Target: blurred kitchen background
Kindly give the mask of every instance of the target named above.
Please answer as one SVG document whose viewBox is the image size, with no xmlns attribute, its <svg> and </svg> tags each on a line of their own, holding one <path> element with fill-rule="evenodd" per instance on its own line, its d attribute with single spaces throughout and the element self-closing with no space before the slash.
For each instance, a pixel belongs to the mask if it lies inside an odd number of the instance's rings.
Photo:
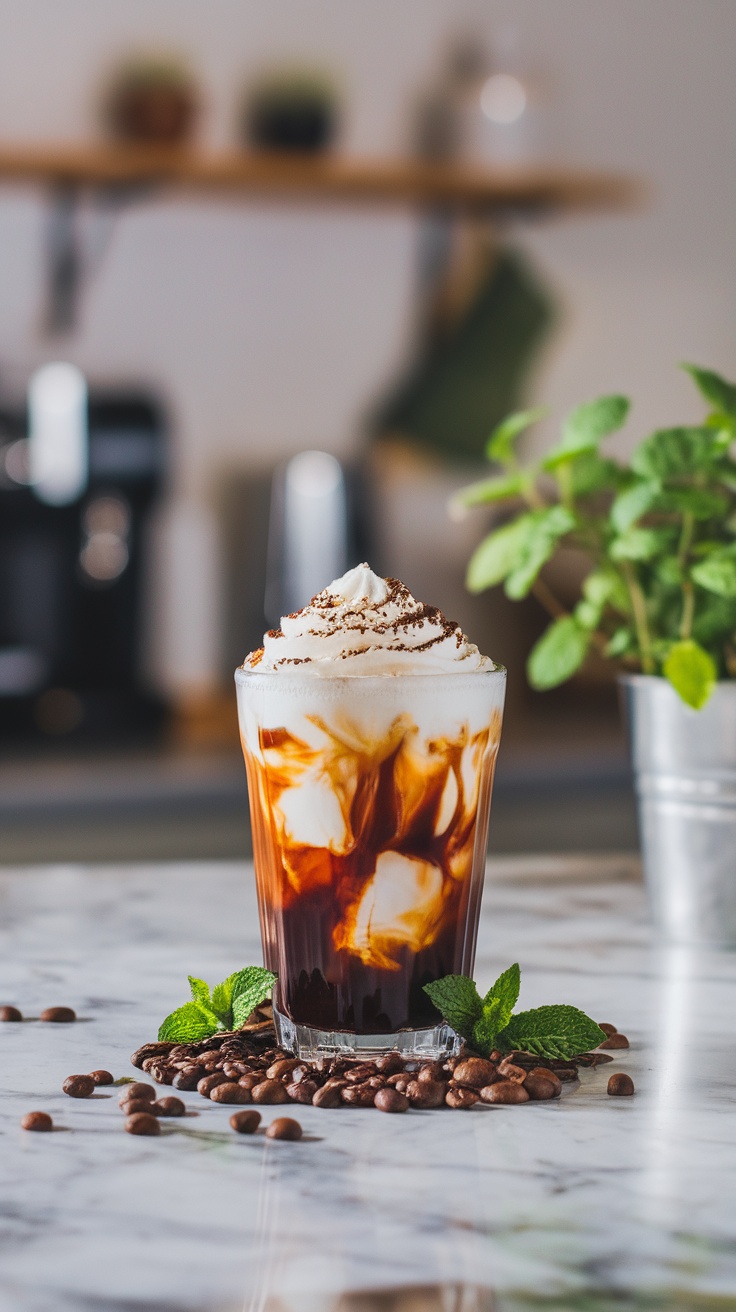
<svg viewBox="0 0 736 1312">
<path fill-rule="evenodd" d="M 446 513 L 451 493 L 482 470 L 484 438 L 509 408 L 542 402 L 553 416 L 532 430 L 526 449 L 544 448 L 568 408 L 608 390 L 634 397 L 633 419 L 617 441 L 621 452 L 648 429 L 700 415 L 691 387 L 673 366 L 685 359 L 736 372 L 736 164 L 732 76 L 736 5 L 726 0 L 368 0 L 125 0 L 0 0 L 0 847 L 2 861 L 238 856 L 249 850 L 245 780 L 237 740 L 232 670 L 281 614 L 363 557 L 442 608 L 509 671 L 509 702 L 490 833 L 495 851 L 630 850 L 637 846 L 634 811 L 614 681 L 594 666 L 557 694 L 533 695 L 524 684 L 524 657 L 545 621 L 535 601 L 514 605 L 495 592 L 471 599 L 462 586 L 466 560 L 490 523 L 483 511 L 457 522 Z M 568 560 L 556 582 L 563 594 L 579 564 Z"/>
</svg>

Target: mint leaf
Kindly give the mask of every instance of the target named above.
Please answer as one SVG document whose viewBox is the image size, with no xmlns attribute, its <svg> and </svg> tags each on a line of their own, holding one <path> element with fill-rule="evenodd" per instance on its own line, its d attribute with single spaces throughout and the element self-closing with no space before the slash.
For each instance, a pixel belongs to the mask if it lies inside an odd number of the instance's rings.
<svg viewBox="0 0 736 1312">
<path fill-rule="evenodd" d="M 621 656 L 630 650 L 634 645 L 634 635 L 628 627 L 622 626 L 615 631 L 608 642 L 605 648 L 605 655 L 614 659 Z"/>
<path fill-rule="evenodd" d="M 579 406 L 569 415 L 563 427 L 562 441 L 551 451 L 543 463 L 545 468 L 552 469 L 585 453 L 595 450 L 602 439 L 622 427 L 627 417 L 630 404 L 628 398 L 618 395 L 609 395 Z"/>
<path fill-rule="evenodd" d="M 633 523 L 653 507 L 660 491 L 660 484 L 653 480 L 643 480 L 635 483 L 619 494 L 614 500 L 611 506 L 610 516 L 613 526 L 619 533 L 623 533 L 631 527 Z"/>
<path fill-rule="evenodd" d="M 517 962 L 500 975 L 488 991 L 483 1000 L 484 1008 L 492 1002 L 497 1002 L 497 1031 L 503 1029 L 508 1024 L 519 996 L 520 986 L 520 967 Z"/>
<path fill-rule="evenodd" d="M 505 590 L 507 596 L 512 599 L 521 599 L 528 594 L 542 566 L 551 558 L 560 540 L 576 526 L 575 517 L 564 506 L 556 505 L 548 509 L 532 512 L 530 528 L 525 540 L 520 546 L 518 557 L 506 579 Z"/>
<path fill-rule="evenodd" d="M 232 1027 L 232 998 L 234 983 L 240 972 L 234 972 L 212 990 L 212 1006 L 227 1028 Z"/>
<path fill-rule="evenodd" d="M 635 561 L 652 559 L 669 541 L 669 536 L 657 529 L 631 527 L 624 533 L 612 541 L 609 550 L 610 558 L 616 561 L 627 560 Z"/>
<path fill-rule="evenodd" d="M 718 410 L 733 420 L 736 420 L 736 386 L 726 381 L 718 374 L 713 371 L 700 368 L 694 365 L 685 363 L 681 367 L 690 374 L 704 398 L 708 401 Z"/>
<path fill-rule="evenodd" d="M 694 427 L 679 427 L 656 431 L 635 450 L 631 460 L 631 469 L 645 479 L 659 480 L 693 474 L 708 469 L 721 455 L 722 449 L 716 431 L 706 426 Z"/>
<path fill-rule="evenodd" d="M 556 619 L 547 629 L 531 651 L 527 663 L 527 675 L 530 683 L 536 690 L 545 690 L 557 686 L 573 675 L 583 663 L 587 654 L 590 635 L 573 616 Z"/>
<path fill-rule="evenodd" d="M 264 967 L 252 966 L 239 971 L 232 978 L 232 1016 L 234 1028 L 238 1028 L 246 1023 L 253 1010 L 270 995 L 278 977 Z"/>
<path fill-rule="evenodd" d="M 469 563 L 466 578 L 466 585 L 471 592 L 477 593 L 502 581 L 512 571 L 518 560 L 520 552 L 531 534 L 534 522 L 532 513 L 525 513 L 511 523 L 493 532 L 484 539 L 473 554 Z"/>
<path fill-rule="evenodd" d="M 164 1020 L 158 1031 L 158 1041 L 163 1042 L 169 1041 L 185 1043 L 198 1041 L 208 1037 L 219 1029 L 217 1019 L 212 1012 L 207 1013 L 198 1002 L 190 1001 L 177 1009 Z"/>
<path fill-rule="evenodd" d="M 193 1000 L 203 1005 L 208 1009 L 211 1007 L 210 990 L 206 982 L 195 977 L 189 976 L 188 977 Z"/>
<path fill-rule="evenodd" d="M 493 431 L 486 444 L 486 454 L 489 459 L 504 464 L 510 464 L 514 458 L 514 446 L 516 439 L 525 429 L 545 416 L 546 412 L 545 408 L 537 408 L 514 413 L 503 420 Z"/>
<path fill-rule="evenodd" d="M 511 498 L 518 496 L 524 487 L 524 477 L 519 473 L 513 473 L 485 479 L 470 485 L 454 495 L 450 502 L 450 509 L 451 513 L 457 509 L 463 509 Z"/>
<path fill-rule="evenodd" d="M 474 1025 L 472 1032 L 472 1045 L 482 1055 L 487 1056 L 495 1046 L 497 1033 L 505 1027 L 502 1018 L 503 1005 L 500 998 L 496 997 L 483 1002 L 481 1015 Z"/>
<path fill-rule="evenodd" d="M 736 597 L 736 560 L 732 555 L 715 553 L 694 566 L 691 571 L 691 577 L 698 585 L 711 592 L 726 598 Z"/>
<path fill-rule="evenodd" d="M 696 710 L 701 709 L 709 699 L 717 680 L 717 671 L 714 661 L 706 650 L 693 640 L 687 640 L 676 643 L 672 646 L 663 666 L 664 675 L 685 703 Z"/>
<path fill-rule="evenodd" d="M 577 1008 L 566 1005 L 541 1007 L 515 1015 L 504 1030 L 497 1037 L 498 1046 L 506 1050 L 517 1049 L 550 1059 L 568 1060 L 575 1056 L 593 1049 L 605 1040 L 605 1034 L 594 1021 Z"/>
<path fill-rule="evenodd" d="M 440 1013 L 452 1028 L 462 1037 L 472 1041 L 474 1026 L 482 1015 L 483 1005 L 475 984 L 470 978 L 459 975 L 450 975 L 424 986 L 424 990 Z"/>
</svg>

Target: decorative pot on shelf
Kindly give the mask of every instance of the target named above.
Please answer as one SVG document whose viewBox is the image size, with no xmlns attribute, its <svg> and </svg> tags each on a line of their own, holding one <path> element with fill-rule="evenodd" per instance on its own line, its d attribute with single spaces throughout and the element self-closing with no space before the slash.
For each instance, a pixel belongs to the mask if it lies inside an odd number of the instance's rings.
<svg viewBox="0 0 736 1312">
<path fill-rule="evenodd" d="M 643 864 L 654 924 L 661 937 L 669 941 L 704 946 L 736 947 L 736 681 L 719 681 L 703 709 L 695 710 L 685 704 L 665 678 L 634 674 L 623 679 L 627 707 L 632 758 L 637 796 Z"/>
</svg>

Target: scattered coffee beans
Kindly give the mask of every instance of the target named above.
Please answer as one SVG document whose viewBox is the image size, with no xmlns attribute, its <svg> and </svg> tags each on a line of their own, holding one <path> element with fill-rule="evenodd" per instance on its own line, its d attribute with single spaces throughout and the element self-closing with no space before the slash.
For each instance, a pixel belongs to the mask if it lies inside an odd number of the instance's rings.
<svg viewBox="0 0 736 1312">
<path fill-rule="evenodd" d="M 446 1105 L 453 1109 L 469 1109 L 479 1101 L 479 1094 L 475 1089 L 464 1087 L 449 1088 L 445 1096 Z"/>
<path fill-rule="evenodd" d="M 44 1022 L 61 1023 L 70 1023 L 75 1022 L 77 1018 L 74 1010 L 68 1007 L 61 1006 L 48 1008 L 40 1013 L 39 1020 Z"/>
<path fill-rule="evenodd" d="M 617 1033 L 617 1027 L 609 1023 L 602 1022 L 598 1022 L 599 1028 L 609 1037 L 612 1035 Z"/>
<path fill-rule="evenodd" d="M 610 1076 L 607 1087 L 607 1092 L 609 1096 L 618 1097 L 630 1096 L 634 1094 L 635 1088 L 633 1081 L 629 1075 L 623 1072 L 619 1072 Z"/>
<path fill-rule="evenodd" d="M 402 1113 L 408 1110 L 410 1104 L 408 1098 L 393 1087 L 388 1086 L 375 1092 L 372 1105 L 383 1112 L 388 1113 Z"/>
<path fill-rule="evenodd" d="M 229 1118 L 229 1123 L 233 1130 L 241 1134 L 254 1134 L 261 1120 L 261 1115 L 257 1110 L 237 1111 Z"/>
<path fill-rule="evenodd" d="M 64 1092 L 70 1097 L 79 1099 L 89 1097 L 94 1091 L 96 1086 L 94 1081 L 89 1075 L 72 1075 L 65 1080 L 62 1087 Z"/>
<path fill-rule="evenodd" d="M 457 1084 L 472 1088 L 481 1088 L 491 1083 L 496 1074 L 496 1068 L 494 1064 L 484 1059 L 471 1057 L 459 1063 L 454 1069 L 453 1078 Z"/>
<path fill-rule="evenodd" d="M 23 1018 L 21 1013 L 15 1006 L 2 1006 L 0 1009 L 0 1022 L 21 1022 Z"/>
<path fill-rule="evenodd" d="M 53 1122 L 51 1116 L 44 1112 L 36 1111 L 25 1114 L 20 1123 L 22 1128 L 26 1130 L 40 1132 L 47 1132 L 53 1130 Z"/>
<path fill-rule="evenodd" d="M 529 1101 L 530 1095 L 522 1084 L 509 1080 L 500 1080 L 480 1091 L 480 1096 L 483 1101 L 491 1104 L 510 1105 L 524 1103 Z"/>
<path fill-rule="evenodd" d="M 302 1136 L 302 1129 L 300 1124 L 295 1119 L 284 1117 L 280 1117 L 270 1123 L 265 1132 L 266 1136 L 270 1139 L 289 1140 L 294 1141 L 299 1140 Z"/>
<path fill-rule="evenodd" d="M 136 1099 L 151 1102 L 155 1101 L 156 1093 L 154 1089 L 151 1085 L 141 1082 L 132 1082 L 122 1088 L 118 1099 L 120 1106 L 124 1105 L 126 1101 Z"/>
<path fill-rule="evenodd" d="M 174 1096 L 170 1096 L 159 1100 L 149 1105 L 154 1114 L 164 1117 L 180 1117 L 185 1115 L 186 1110 L 184 1102 L 180 1099 Z"/>
<path fill-rule="evenodd" d="M 542 1074 L 536 1071 L 528 1072 L 521 1088 L 525 1090 L 531 1100 L 539 1101 L 552 1099 L 557 1095 L 555 1085 Z"/>
<path fill-rule="evenodd" d="M 157 1103 L 141 1099 L 126 1099 L 120 1106 L 121 1111 L 127 1116 L 142 1112 L 147 1112 L 153 1115 L 158 1115 Z"/>
<path fill-rule="evenodd" d="M 630 1045 L 627 1036 L 617 1032 L 608 1037 L 605 1041 L 600 1044 L 600 1049 L 628 1049 Z"/>
<path fill-rule="evenodd" d="M 161 1128 L 158 1120 L 155 1115 L 145 1112 L 138 1112 L 127 1116 L 124 1128 L 129 1134 L 150 1136 L 159 1134 Z"/>
<path fill-rule="evenodd" d="M 109 1071 L 103 1070 L 96 1070 L 89 1073 L 89 1077 L 93 1080 L 96 1086 L 103 1086 L 112 1085 L 114 1082 L 114 1077 Z"/>
</svg>

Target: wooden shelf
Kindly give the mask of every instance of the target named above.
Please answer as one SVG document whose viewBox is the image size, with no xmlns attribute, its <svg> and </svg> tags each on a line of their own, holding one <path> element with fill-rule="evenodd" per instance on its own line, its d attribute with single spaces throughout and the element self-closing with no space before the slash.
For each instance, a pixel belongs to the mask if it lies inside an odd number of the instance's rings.
<svg viewBox="0 0 736 1312">
<path fill-rule="evenodd" d="M 210 154 L 184 149 L 163 149 L 101 144 L 85 146 L 0 146 L 0 182 L 30 182 L 62 187 L 123 187 L 148 186 L 184 188 L 201 192 L 238 193 L 290 201 L 315 201 L 329 203 L 370 203 L 475 212 L 604 210 L 629 207 L 641 194 L 640 184 L 625 176 L 551 167 L 482 168 L 465 164 L 433 164 L 416 161 L 376 161 L 328 156 L 314 158 L 237 152 Z"/>
</svg>

